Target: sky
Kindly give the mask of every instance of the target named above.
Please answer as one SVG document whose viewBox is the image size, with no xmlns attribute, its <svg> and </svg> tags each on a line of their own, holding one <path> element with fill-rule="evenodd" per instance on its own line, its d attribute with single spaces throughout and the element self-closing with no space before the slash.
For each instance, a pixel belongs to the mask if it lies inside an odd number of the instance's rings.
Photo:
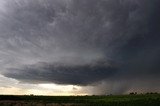
<svg viewBox="0 0 160 106">
<path fill-rule="evenodd" d="M 23 95 L 27 94 L 44 95 L 96 95 L 119 94 L 125 94 L 131 92 L 160 92 L 160 13 L 160 0 L 0 0 L 0 94 L 8 94 Z"/>
</svg>

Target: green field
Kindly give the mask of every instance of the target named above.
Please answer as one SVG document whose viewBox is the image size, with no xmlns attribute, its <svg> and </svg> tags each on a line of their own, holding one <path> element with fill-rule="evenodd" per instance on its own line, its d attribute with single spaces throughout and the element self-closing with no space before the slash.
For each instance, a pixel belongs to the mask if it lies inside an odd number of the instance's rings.
<svg viewBox="0 0 160 106">
<path fill-rule="evenodd" d="M 21 96 L 5 95 L 1 95 L 0 98 L 0 106 L 160 106 L 160 94 L 139 94 L 135 95 L 119 95 L 101 96 Z"/>
</svg>

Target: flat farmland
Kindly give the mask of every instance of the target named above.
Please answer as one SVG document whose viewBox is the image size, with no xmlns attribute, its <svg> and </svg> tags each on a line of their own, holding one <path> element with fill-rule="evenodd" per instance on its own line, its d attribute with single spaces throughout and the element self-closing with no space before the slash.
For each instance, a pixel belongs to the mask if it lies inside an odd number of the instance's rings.
<svg viewBox="0 0 160 106">
<path fill-rule="evenodd" d="M 100 96 L 33 96 L 21 95 L 23 96 L 11 95 L 0 95 L 0 106 L 160 106 L 160 94 L 137 94 L 135 95 L 118 95 Z"/>
</svg>

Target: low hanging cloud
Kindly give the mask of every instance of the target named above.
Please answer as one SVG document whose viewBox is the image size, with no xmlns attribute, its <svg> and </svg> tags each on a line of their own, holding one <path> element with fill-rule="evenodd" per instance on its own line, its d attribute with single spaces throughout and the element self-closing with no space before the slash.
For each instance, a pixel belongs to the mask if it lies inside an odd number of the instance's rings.
<svg viewBox="0 0 160 106">
<path fill-rule="evenodd" d="M 22 81 L 26 82 L 35 83 L 49 83 L 66 84 L 82 85 L 86 85 L 94 83 L 105 79 L 111 77 L 109 76 L 113 76 L 117 69 L 116 68 L 109 65 L 108 63 L 104 62 L 96 62 L 96 63 L 81 65 L 76 65 L 72 66 L 63 64 L 54 64 L 40 63 L 35 65 L 25 66 L 23 68 L 19 69 L 13 69 L 15 68 L 8 69 L 8 73 L 4 76 L 15 78 Z M 13 71 L 12 72 L 12 73 L 9 72 Z"/>
<path fill-rule="evenodd" d="M 5 0 L 7 1 L 0 0 L 0 58 L 1 74 L 7 77 L 16 79 L 22 82 L 34 83 L 51 82 L 59 84 L 90 85 L 103 81 L 108 84 L 106 87 L 113 84 L 108 82 L 115 82 L 116 88 L 115 92 L 124 92 L 132 88 L 138 88 L 137 83 L 149 82 L 145 87 L 149 87 L 154 83 L 149 83 L 154 81 L 156 87 L 160 87 L 156 82 L 159 81 L 160 73 L 160 60 L 159 56 L 160 52 L 160 38 L 159 34 L 160 34 L 159 28 L 160 18 L 159 11 L 160 13 L 160 1 L 158 0 L 112 0 L 88 0 L 84 1 L 80 0 Z M 131 82 L 136 84 L 136 86 L 130 86 Z M 119 83 L 119 81 L 124 81 L 124 83 Z M 141 80 L 141 82 L 136 82 L 134 81 Z M 108 88 L 114 89 L 112 86 Z"/>
</svg>

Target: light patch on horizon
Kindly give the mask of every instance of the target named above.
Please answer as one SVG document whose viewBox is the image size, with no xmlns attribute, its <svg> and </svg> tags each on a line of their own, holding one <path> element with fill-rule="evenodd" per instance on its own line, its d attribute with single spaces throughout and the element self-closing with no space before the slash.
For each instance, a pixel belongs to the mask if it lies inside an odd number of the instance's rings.
<svg viewBox="0 0 160 106">
<path fill-rule="evenodd" d="M 37 95 L 59 95 L 57 96 L 64 95 L 68 96 L 71 95 L 85 95 L 89 94 L 87 92 L 83 92 L 81 87 L 73 85 L 66 85 L 68 86 L 64 85 L 50 84 L 30 84 L 20 83 L 20 82 L 13 79 L 9 79 L 5 77 L 1 76 L 0 77 L 0 96 L 1 94 L 8 95 L 6 94 L 11 95 L 28 95 L 32 94 Z"/>
</svg>

